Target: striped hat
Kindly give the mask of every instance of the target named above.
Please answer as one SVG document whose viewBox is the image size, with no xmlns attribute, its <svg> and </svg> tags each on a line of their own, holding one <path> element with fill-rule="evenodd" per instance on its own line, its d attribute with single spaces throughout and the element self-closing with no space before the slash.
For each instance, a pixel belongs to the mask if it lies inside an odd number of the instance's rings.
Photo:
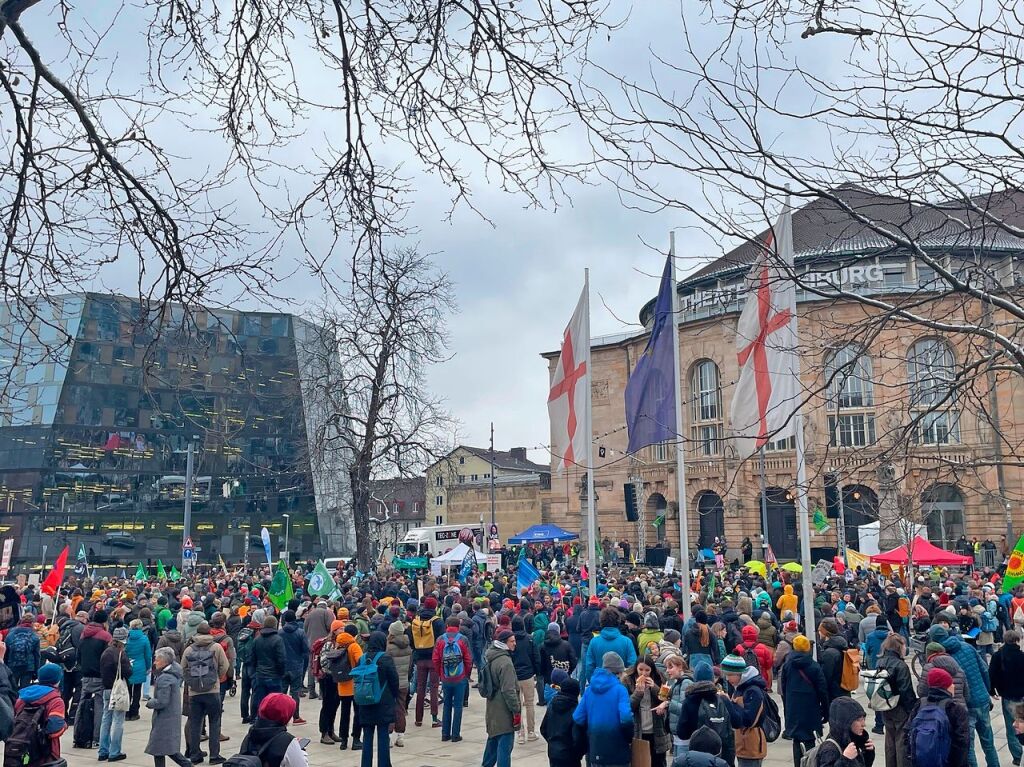
<svg viewBox="0 0 1024 767">
<path fill-rule="evenodd" d="M 747 665 L 743 658 L 734 654 L 730 654 L 723 659 L 720 665 L 723 673 L 742 673 L 747 669 Z"/>
</svg>

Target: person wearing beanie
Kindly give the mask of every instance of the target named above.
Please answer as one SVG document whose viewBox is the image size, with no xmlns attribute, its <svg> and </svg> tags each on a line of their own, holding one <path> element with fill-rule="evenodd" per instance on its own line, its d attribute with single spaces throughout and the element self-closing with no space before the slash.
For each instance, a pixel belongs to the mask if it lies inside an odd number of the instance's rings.
<svg viewBox="0 0 1024 767">
<path fill-rule="evenodd" d="M 539 649 L 540 661 L 540 678 L 545 685 L 552 685 L 555 673 L 560 671 L 570 675 L 577 665 L 577 658 L 570 642 L 561 638 L 561 630 L 558 623 L 552 622 L 548 624 L 544 639 Z"/>
<path fill-rule="evenodd" d="M 573 713 L 577 706 L 580 690 L 578 682 L 566 675 L 563 680 L 564 671 L 556 670 L 552 678 L 553 682 L 557 679 L 558 690 L 549 702 L 540 726 L 540 733 L 547 743 L 548 767 L 580 767 L 587 743 L 586 734 L 582 727 L 573 720 Z"/>
<path fill-rule="evenodd" d="M 689 741 L 689 746 L 685 753 L 675 759 L 673 767 L 729 767 L 729 763 L 720 756 L 723 752 L 723 740 L 716 731 L 707 725 L 703 725 L 694 732 Z"/>
<path fill-rule="evenodd" d="M 487 736 L 481 767 L 510 767 L 515 732 L 521 728 L 521 706 L 518 680 L 512 655 L 516 647 L 516 637 L 510 629 L 499 628 L 491 645 L 485 652 L 485 662 L 480 671 L 484 676 L 481 685 L 489 690 L 485 706 L 485 728 Z"/>
<path fill-rule="evenodd" d="M 818 627 L 819 648 L 818 659 L 825 676 L 830 702 L 838 697 L 850 697 L 850 692 L 843 689 L 841 685 L 843 666 L 846 651 L 849 647 L 847 640 L 840 634 L 838 624 L 834 618 L 825 618 L 820 623 Z"/>
<path fill-rule="evenodd" d="M 735 730 L 735 754 L 738 767 L 758 767 L 767 753 L 767 742 L 760 725 L 767 689 L 763 678 L 758 668 L 747 666 L 743 658 L 730 654 L 722 661 L 721 668 L 723 675 L 732 687 L 733 695 L 731 699 L 726 697 L 722 698 L 730 712 L 731 719 Z"/>
<path fill-rule="evenodd" d="M 445 633 L 445 626 L 442 620 L 436 615 L 437 601 L 433 596 L 424 598 L 421 608 L 410 624 L 410 637 L 412 645 L 416 679 L 415 726 L 422 726 L 425 706 L 428 695 L 433 728 L 441 728 L 441 722 L 438 716 L 438 688 L 439 680 L 433 662 L 433 652 L 437 643 Z"/>
<path fill-rule="evenodd" d="M 63 679 L 63 670 L 60 665 L 47 662 L 38 671 L 36 684 L 28 684 L 20 689 L 14 705 L 15 718 L 27 709 L 32 718 L 41 714 L 44 718 L 42 728 L 48 739 L 49 749 L 48 754 L 49 758 L 42 761 L 37 764 L 56 762 L 61 759 L 60 735 L 67 729 L 65 717 L 65 705 L 60 692 L 60 686 Z M 9 746 L 6 756 L 9 761 L 14 757 Z M 28 767 L 36 767 L 31 761 Z"/>
<path fill-rule="evenodd" d="M 735 753 L 734 722 L 732 712 L 720 695 L 720 690 L 715 681 L 714 673 L 710 664 L 701 661 L 693 668 L 693 681 L 683 692 L 673 730 L 674 742 L 674 754 L 676 758 L 687 752 L 690 739 L 695 731 L 706 725 L 711 725 L 720 736 L 722 757 L 730 764 L 734 763 Z M 676 700 L 675 690 L 673 690 L 672 702 Z M 673 707 L 670 702 L 670 715 Z"/>
<path fill-rule="evenodd" d="M 631 761 L 631 744 L 634 732 L 634 718 L 628 692 L 619 679 L 624 670 L 623 660 L 617 652 L 610 650 L 602 655 L 573 714 L 573 721 L 585 729 L 587 740 L 587 752 L 590 764 L 615 765 L 629 765 Z M 596 639 L 590 643 L 589 653 L 593 653 Z"/>
<path fill-rule="evenodd" d="M 378 680 L 381 691 L 380 699 L 375 703 L 357 706 L 361 727 L 362 744 L 361 767 L 372 767 L 375 748 L 378 767 L 385 767 L 391 764 L 389 732 L 396 719 L 395 710 L 399 689 L 399 682 L 395 665 L 391 658 L 386 653 L 387 636 L 381 631 L 372 631 L 367 640 L 364 658 L 376 659 Z M 461 713 L 462 698 L 456 700 L 456 706 Z"/>
<path fill-rule="evenodd" d="M 587 648 L 584 666 L 584 678 L 587 682 L 597 668 L 602 668 L 602 658 L 609 652 L 613 652 L 618 655 L 624 667 L 635 665 L 637 658 L 636 649 L 631 639 L 620 631 L 619 627 L 621 622 L 620 614 L 615 608 L 607 607 L 602 610 L 600 616 L 601 626 L 600 633 L 591 639 Z"/>
<path fill-rule="evenodd" d="M 515 640 L 515 646 L 511 653 L 517 677 L 521 699 L 521 709 L 524 713 L 525 725 L 518 733 L 518 742 L 522 744 L 526 743 L 528 730 L 532 740 L 536 739 L 535 701 L 536 693 L 536 678 L 540 672 L 538 650 L 534 645 L 532 637 L 527 633 L 523 618 L 518 615 L 512 618 L 511 626 Z"/>
<path fill-rule="evenodd" d="M 645 655 L 648 651 L 648 646 L 652 641 L 656 644 L 660 643 L 664 638 L 664 633 L 661 629 L 657 615 L 653 612 L 647 612 L 643 617 L 643 626 L 637 636 L 637 646 L 639 655 Z"/>
<path fill-rule="evenodd" d="M 310 655 L 310 644 L 302 627 L 302 623 L 297 620 L 295 612 L 289 609 L 282 612 L 282 621 L 280 636 L 285 648 L 286 668 L 283 687 L 283 691 L 290 694 L 295 701 L 296 705 L 294 724 L 298 725 L 307 723 L 300 715 L 300 693 L 305 691 L 305 677 Z"/>
<path fill-rule="evenodd" d="M 257 755 L 263 764 L 284 767 L 308 767 L 308 756 L 299 743 L 286 729 L 295 712 L 295 703 L 293 698 L 280 692 L 273 692 L 265 696 L 256 712 L 256 718 L 242 742 L 240 754 Z"/>
<path fill-rule="evenodd" d="M 437 641 L 432 657 L 435 672 L 442 683 L 443 702 L 441 742 L 453 741 L 457 742 L 461 741 L 461 727 L 463 704 L 468 693 L 469 678 L 472 667 L 472 657 L 468 640 L 460 630 L 460 619 L 454 615 L 447 619 L 445 634 Z"/>
<path fill-rule="evenodd" d="M 474 602 L 470 607 L 470 617 L 472 628 L 470 635 L 470 644 L 474 667 L 477 671 L 477 678 L 479 678 L 479 669 L 483 661 L 483 656 L 493 635 L 494 625 L 489 616 L 488 611 L 484 603 Z M 477 683 L 472 686 L 477 687 Z"/>
<path fill-rule="evenodd" d="M 125 649 L 132 667 L 132 672 L 128 682 L 130 686 L 131 698 L 130 706 L 126 716 L 126 721 L 135 721 L 140 718 L 139 713 L 143 684 L 148 677 L 152 662 L 153 649 L 143 629 L 143 625 L 141 619 L 134 619 L 130 624 Z"/>
<path fill-rule="evenodd" d="M 220 695 L 220 680 L 227 675 L 230 665 L 223 647 L 212 634 L 209 623 L 204 620 L 198 623 L 194 637 L 184 652 L 181 665 L 188 692 L 188 727 L 186 741 L 186 755 L 195 763 L 203 758 L 200 754 L 200 728 L 208 719 L 209 749 L 209 764 L 223 763 L 224 759 L 220 754 L 220 738 L 223 706 Z"/>
<path fill-rule="evenodd" d="M 406 731 L 407 717 L 406 712 L 409 695 L 409 682 L 412 671 L 412 649 L 405 625 L 401 621 L 397 620 L 388 627 L 387 636 L 386 652 L 394 663 L 399 682 L 398 693 L 395 710 L 396 718 L 393 728 L 395 735 L 394 747 L 404 747 L 404 735 Z"/>
<path fill-rule="evenodd" d="M 581 641 L 578 657 L 581 663 L 585 661 L 590 642 L 602 627 L 600 622 L 601 610 L 601 600 L 596 596 L 591 596 L 587 602 L 586 608 L 580 612 L 577 626 Z M 586 677 L 581 676 L 584 680 Z"/>
<path fill-rule="evenodd" d="M 792 748 L 795 767 L 799 767 L 805 749 L 813 748 L 816 740 L 821 735 L 824 722 L 828 720 L 829 702 L 827 684 L 821 667 L 811 654 L 812 644 L 806 636 L 798 634 L 792 639 L 792 648 L 780 670 L 779 688 L 783 703 L 785 732 L 792 740 Z"/>
<path fill-rule="evenodd" d="M 282 684 L 286 671 L 286 653 L 283 641 L 279 633 L 277 617 L 266 614 L 262 619 L 260 628 L 253 640 L 249 664 L 252 670 L 252 691 L 249 712 L 257 712 L 264 698 L 271 693 L 283 691 Z M 253 613 L 254 618 L 263 611 L 258 610 Z"/>
<path fill-rule="evenodd" d="M 111 711 L 109 704 L 113 686 L 118 677 L 127 682 L 131 675 L 131 664 L 123 645 L 128 637 L 128 630 L 122 626 L 114 630 L 110 643 L 100 657 L 100 670 L 103 692 L 100 714 L 99 748 L 98 757 L 100 761 L 119 761 L 127 757 L 121 750 L 125 711 Z"/>
<path fill-rule="evenodd" d="M 921 676 L 925 692 L 909 715 L 909 722 L 907 726 L 907 749 L 912 765 L 923 764 L 918 758 L 919 752 L 927 748 L 928 744 L 919 742 L 914 736 L 913 723 L 922 711 L 930 707 L 941 707 L 949 723 L 950 751 L 944 764 L 937 765 L 937 767 L 961 767 L 968 763 L 972 736 L 972 729 L 967 708 L 955 696 L 955 679 L 946 668 L 934 666 Z"/>
<path fill-rule="evenodd" d="M 757 667 L 765 681 L 767 689 L 771 687 L 772 681 L 772 668 L 775 654 L 767 647 L 759 641 L 759 629 L 753 625 L 746 625 L 741 629 L 742 643 L 735 648 L 734 652 L 744 658 L 747 665 Z"/>
<path fill-rule="evenodd" d="M 828 721 L 829 727 L 828 738 L 819 750 L 817 763 L 818 767 L 871 767 L 875 759 L 875 747 L 867 730 L 865 709 L 855 700 L 848 696 L 835 699 L 830 703 Z"/>
<path fill-rule="evenodd" d="M 341 711 L 338 735 L 340 739 L 339 750 L 347 750 L 351 723 L 352 749 L 357 750 L 362 749 L 360 710 L 354 703 L 354 679 L 339 681 L 337 685 Z M 347 623 L 342 631 L 338 633 L 335 640 L 337 651 L 347 653 L 349 667 L 354 668 L 358 665 L 363 654 L 363 650 L 357 640 L 358 628 L 352 623 Z"/>
</svg>

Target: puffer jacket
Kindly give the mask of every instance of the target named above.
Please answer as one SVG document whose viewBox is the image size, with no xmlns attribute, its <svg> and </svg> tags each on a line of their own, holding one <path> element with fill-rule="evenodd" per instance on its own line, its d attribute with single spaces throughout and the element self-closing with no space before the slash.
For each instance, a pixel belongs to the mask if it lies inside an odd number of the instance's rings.
<svg viewBox="0 0 1024 767">
<path fill-rule="evenodd" d="M 976 649 L 967 644 L 958 636 L 950 636 L 942 642 L 944 648 L 963 670 L 967 680 L 967 702 L 970 707 L 987 709 L 991 701 L 992 690 L 988 667 Z"/>
<path fill-rule="evenodd" d="M 591 640 L 587 648 L 586 669 L 588 680 L 602 665 L 602 659 L 605 653 L 614 652 L 622 658 L 624 666 L 628 668 L 636 663 L 637 655 L 633 642 L 629 637 L 622 634 L 618 628 L 612 627 L 606 627 L 601 629 L 600 633 Z"/>
<path fill-rule="evenodd" d="M 764 698 L 767 693 L 764 680 L 758 670 L 748 667 L 743 673 L 730 702 L 731 715 L 735 726 L 736 757 L 748 759 L 763 759 L 767 753 L 767 742 L 760 724 L 763 714 L 763 706 Z"/>
<path fill-rule="evenodd" d="M 153 654 L 148 638 L 142 629 L 131 629 L 125 647 L 125 651 L 131 663 L 132 669 L 128 684 L 142 684 L 145 680 L 151 667 Z"/>
<path fill-rule="evenodd" d="M 774 651 L 778 642 L 778 632 L 773 623 L 768 613 L 764 613 L 757 619 L 758 637 L 759 642 Z"/>
<path fill-rule="evenodd" d="M 578 765 L 586 749 L 586 734 L 581 726 L 573 722 L 573 713 L 578 704 L 578 700 L 575 694 L 570 695 L 561 690 L 549 703 L 540 726 L 540 733 L 547 743 L 547 754 L 550 765 Z"/>
<path fill-rule="evenodd" d="M 603 765 L 628 765 L 631 761 L 631 746 L 634 728 L 633 715 L 627 690 L 618 678 L 599 666 L 592 675 L 590 681 L 573 715 L 574 722 L 584 728 L 587 734 L 589 763 L 595 767 Z"/>
<path fill-rule="evenodd" d="M 157 649 L 164 647 L 170 647 L 175 651 L 176 659 L 180 664 L 184 651 L 184 639 L 179 631 L 172 629 L 164 632 L 158 641 L 157 645 Z"/>
<path fill-rule="evenodd" d="M 838 697 L 849 697 L 850 693 L 841 687 L 841 681 L 845 651 L 849 648 L 845 638 L 839 635 L 828 638 L 821 647 L 819 661 L 826 680 L 830 702 Z"/>
<path fill-rule="evenodd" d="M 942 668 L 950 674 L 954 681 L 955 693 L 953 697 L 967 708 L 967 690 L 968 684 L 966 676 L 963 670 L 951 656 L 945 653 L 936 653 L 928 657 L 922 668 L 916 690 L 920 699 L 928 696 L 929 688 L 926 681 L 928 672 L 933 668 Z"/>
<path fill-rule="evenodd" d="M 556 631 L 551 631 L 546 634 L 540 649 L 540 672 L 546 682 L 550 683 L 553 672 L 558 669 L 565 671 L 567 674 L 571 674 L 577 663 L 576 655 L 569 642 L 562 639 Z"/>
<path fill-rule="evenodd" d="M 408 636 L 404 634 L 397 635 L 389 633 L 386 652 L 394 662 L 398 676 L 400 690 L 408 690 L 412 663 L 412 651 Z"/>
<path fill-rule="evenodd" d="M 350 668 L 355 668 L 358 664 L 363 652 L 355 637 L 343 631 L 337 635 L 336 643 L 337 647 L 344 650 L 348 653 Z M 340 697 L 348 697 L 350 698 L 354 696 L 354 680 L 350 679 L 348 681 L 338 682 L 338 692 Z"/>
</svg>

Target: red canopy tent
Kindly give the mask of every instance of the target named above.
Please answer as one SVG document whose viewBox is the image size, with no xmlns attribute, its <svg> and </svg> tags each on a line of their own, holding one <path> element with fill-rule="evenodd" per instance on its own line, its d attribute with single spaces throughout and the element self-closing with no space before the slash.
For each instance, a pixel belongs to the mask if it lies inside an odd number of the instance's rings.
<svg viewBox="0 0 1024 767">
<path fill-rule="evenodd" d="M 913 556 L 913 565 L 940 566 L 973 565 L 973 557 L 950 552 L 938 547 L 918 535 L 910 545 Z M 870 557 L 871 564 L 904 565 L 908 564 L 908 555 L 907 546 L 902 546 Z"/>
</svg>

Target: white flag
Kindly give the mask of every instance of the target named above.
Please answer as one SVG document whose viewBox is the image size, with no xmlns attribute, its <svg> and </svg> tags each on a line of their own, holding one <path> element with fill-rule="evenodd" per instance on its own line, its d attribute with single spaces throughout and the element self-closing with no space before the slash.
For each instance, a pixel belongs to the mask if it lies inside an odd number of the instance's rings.
<svg viewBox="0 0 1024 767">
<path fill-rule="evenodd" d="M 586 467 L 588 442 L 587 425 L 589 421 L 586 417 L 587 394 L 590 383 L 589 356 L 589 318 L 587 314 L 586 287 L 581 295 L 574 313 L 564 333 L 559 356 L 552 377 L 548 400 L 549 417 L 551 421 L 552 443 L 551 451 L 556 461 L 556 473 L 575 466 Z"/>
<path fill-rule="evenodd" d="M 793 435 L 793 416 L 799 405 L 801 389 L 798 376 L 799 360 L 797 347 L 795 287 L 791 277 L 793 247 L 791 213 L 787 209 L 779 218 L 766 243 L 760 246 L 758 256 L 748 275 L 746 301 L 737 325 L 736 346 L 740 373 L 735 387 L 731 408 L 732 429 L 738 454 L 742 459 L 750 456 L 769 441 L 777 441 Z"/>
</svg>

